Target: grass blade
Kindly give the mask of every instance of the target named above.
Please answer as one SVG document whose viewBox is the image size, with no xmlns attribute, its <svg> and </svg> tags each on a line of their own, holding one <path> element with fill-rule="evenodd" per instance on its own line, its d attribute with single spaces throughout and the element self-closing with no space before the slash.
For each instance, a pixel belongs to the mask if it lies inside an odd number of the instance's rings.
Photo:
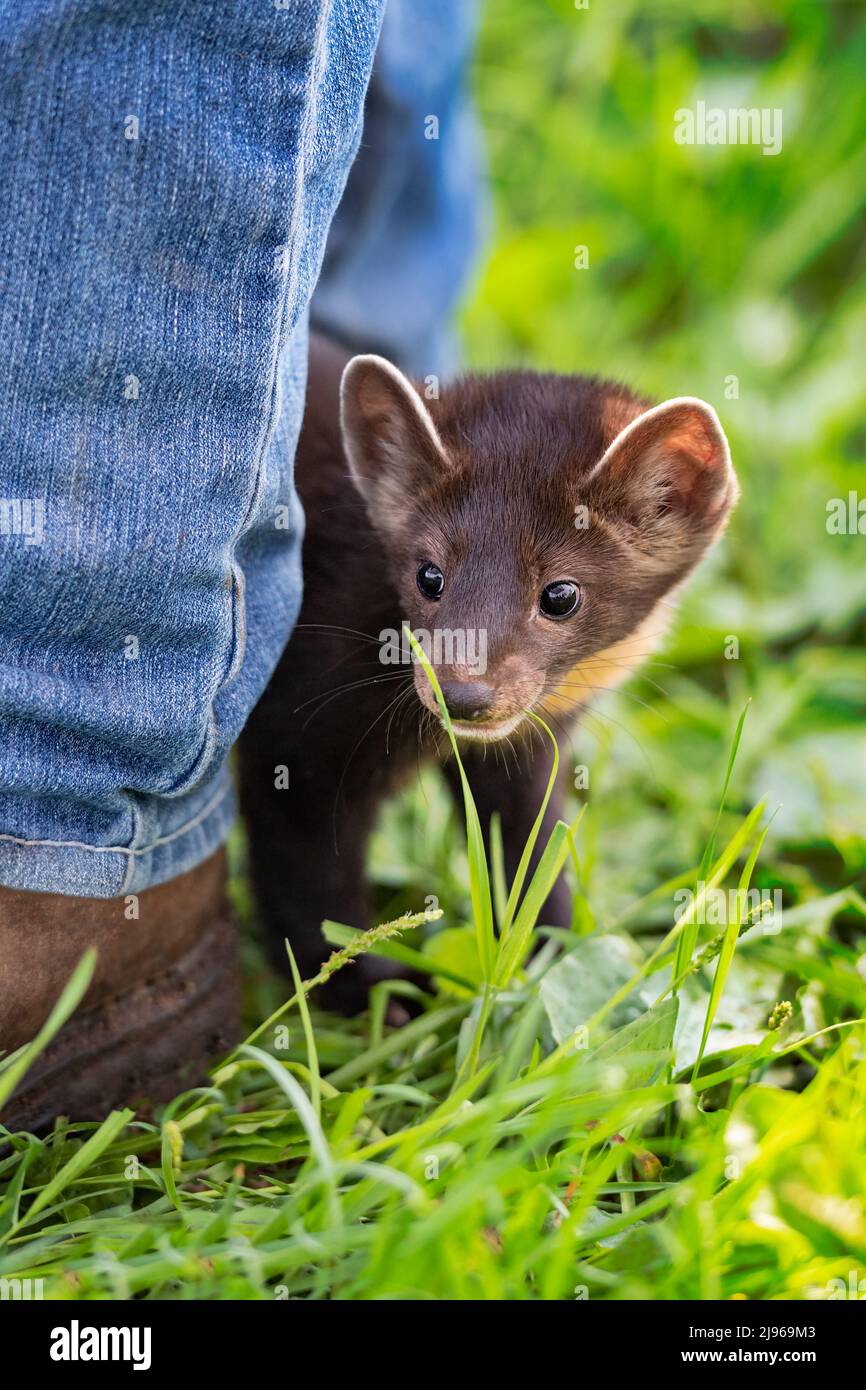
<svg viewBox="0 0 866 1390">
<path fill-rule="evenodd" d="M 731 921 L 726 923 L 724 939 L 718 959 L 704 1021 L 700 1043 L 692 1074 L 693 1081 L 697 1078 L 708 1039 L 734 956 L 743 921 L 743 909 L 755 864 L 765 839 L 768 827 L 764 827 L 749 856 L 741 874 L 736 895 L 737 910 Z"/>
<path fill-rule="evenodd" d="M 716 839 L 726 803 L 729 786 L 747 714 L 751 701 L 749 699 L 744 706 L 738 721 L 729 755 L 724 783 L 716 818 L 706 846 L 698 872 L 698 883 L 704 881 L 714 855 Z M 674 975 L 678 977 L 692 957 L 698 937 L 698 922 L 690 922 L 680 937 L 677 947 Z"/>
<path fill-rule="evenodd" d="M 502 936 L 507 937 L 521 895 L 528 868 L 557 778 L 559 767 L 559 752 L 556 739 L 547 724 L 537 715 L 530 713 L 529 717 L 533 723 L 547 734 L 553 749 L 553 761 L 544 796 L 538 813 L 523 850 L 509 895 L 502 924 Z"/>
<path fill-rule="evenodd" d="M 569 853 L 569 834 L 576 831 L 583 815 L 582 809 L 570 827 L 561 821 L 557 822 L 534 873 L 510 932 L 501 940 L 494 981 L 500 989 L 505 986 L 522 962 L 529 948 L 533 931 L 539 919 L 543 906 L 563 868 Z"/>
<path fill-rule="evenodd" d="M 471 789 L 459 752 L 450 717 L 436 674 L 423 649 L 409 628 L 404 625 L 404 632 L 433 689 L 452 748 L 458 768 L 465 810 L 471 901 L 480 962 L 486 980 L 491 978 L 496 949 L 496 941 L 493 923 L 493 906 L 484 837 Z"/>
<path fill-rule="evenodd" d="M 10 1231 L 10 1235 L 28 1224 L 67 1187 L 86 1172 L 108 1148 L 130 1121 L 134 1119 L 134 1110 L 125 1109 L 111 1112 L 94 1133 L 80 1147 L 38 1194 L 21 1219 Z"/>
<path fill-rule="evenodd" d="M 36 1037 L 21 1051 L 6 1060 L 0 1072 L 0 1111 L 26 1072 L 72 1014 L 82 999 L 91 981 L 97 958 L 97 952 L 91 948 L 85 952 L 66 984 L 57 1002 Z"/>
<path fill-rule="evenodd" d="M 287 938 L 285 944 L 290 966 L 304 1032 L 310 1078 L 311 1100 L 316 1118 L 319 1122 L 321 1118 L 321 1078 L 315 1039 L 306 995 L 296 961 Z"/>
</svg>

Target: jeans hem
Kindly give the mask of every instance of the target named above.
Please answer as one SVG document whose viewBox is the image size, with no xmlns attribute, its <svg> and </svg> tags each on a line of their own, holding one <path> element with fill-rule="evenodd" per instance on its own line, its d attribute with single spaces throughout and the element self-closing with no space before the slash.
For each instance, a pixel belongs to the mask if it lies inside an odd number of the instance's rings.
<svg viewBox="0 0 866 1390">
<path fill-rule="evenodd" d="M 70 840 L 24 840 L 0 834 L 0 885 L 10 888 L 65 895 L 98 898 L 113 898 L 137 893 L 188 872 L 212 855 L 226 839 L 237 816 L 236 795 L 227 774 L 215 785 L 186 796 L 183 818 L 177 826 L 144 846 L 134 847 L 90 845 Z"/>
</svg>

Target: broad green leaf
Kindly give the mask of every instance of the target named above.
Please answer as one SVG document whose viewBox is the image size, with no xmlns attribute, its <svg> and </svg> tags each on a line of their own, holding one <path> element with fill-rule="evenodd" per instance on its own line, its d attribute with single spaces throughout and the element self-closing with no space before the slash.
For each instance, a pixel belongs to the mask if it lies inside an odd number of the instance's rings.
<svg viewBox="0 0 866 1390">
<path fill-rule="evenodd" d="M 471 927 L 455 927 L 436 932 L 424 943 L 422 955 L 447 993 L 453 993 L 470 998 L 483 983 L 483 973 L 478 953 L 477 936 Z"/>
<path fill-rule="evenodd" d="M 662 1066 L 669 1060 L 678 1016 L 678 999 L 671 997 L 619 1029 L 588 1053 L 593 1063 L 619 1064 L 627 1069 L 629 1086 L 636 1087 L 650 1084 Z"/>
<path fill-rule="evenodd" d="M 587 1023 L 596 1011 L 635 975 L 634 952 L 622 937 L 614 935 L 595 935 L 581 940 L 578 946 L 551 967 L 541 981 L 540 992 L 555 1041 L 560 1044 L 581 1025 Z M 646 983 L 639 983 L 633 992 L 616 1007 L 610 1018 L 611 1026 L 616 1028 L 628 1023 L 650 1008 L 654 991 Z"/>
</svg>

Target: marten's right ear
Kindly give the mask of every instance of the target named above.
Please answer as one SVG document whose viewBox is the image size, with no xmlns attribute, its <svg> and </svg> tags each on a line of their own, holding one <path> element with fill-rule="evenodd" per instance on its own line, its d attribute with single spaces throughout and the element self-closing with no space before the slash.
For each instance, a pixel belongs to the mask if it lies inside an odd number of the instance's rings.
<svg viewBox="0 0 866 1390">
<path fill-rule="evenodd" d="M 451 467 L 432 419 L 414 386 L 396 367 L 378 355 L 355 356 L 344 370 L 341 386 L 341 422 L 344 447 L 354 482 L 372 511 L 385 517 L 404 508 L 407 500 Z"/>
</svg>

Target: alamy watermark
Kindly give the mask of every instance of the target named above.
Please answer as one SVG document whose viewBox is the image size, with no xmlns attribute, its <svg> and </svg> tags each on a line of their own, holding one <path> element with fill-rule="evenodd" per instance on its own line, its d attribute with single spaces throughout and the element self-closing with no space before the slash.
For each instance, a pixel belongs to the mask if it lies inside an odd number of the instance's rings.
<svg viewBox="0 0 866 1390">
<path fill-rule="evenodd" d="M 842 1277 L 835 1277 L 828 1280 L 825 1287 L 829 1301 L 843 1300 L 858 1301 L 866 1301 L 866 1278 L 861 1277 L 862 1270 L 852 1270 L 848 1272 L 847 1280 Z"/>
<path fill-rule="evenodd" d="M 861 498 L 856 491 L 850 489 L 847 498 L 830 498 L 826 504 L 826 531 L 832 535 L 866 535 L 866 498 Z"/>
<path fill-rule="evenodd" d="M 781 152 L 783 135 L 783 112 L 781 108 L 732 108 L 708 107 L 706 101 L 698 100 L 694 108 L 679 108 L 674 114 L 674 141 L 681 145 L 733 145 L 748 144 L 760 146 L 764 156 L 775 156 Z"/>
<path fill-rule="evenodd" d="M 35 1301 L 44 1299 L 44 1278 L 33 1278 L 5 1277 L 0 1279 L 0 1302 L 7 1301 Z"/>
<path fill-rule="evenodd" d="M 487 629 L 461 629 L 440 628 L 429 630 L 419 628 L 413 630 L 413 635 L 421 647 L 426 658 L 434 666 L 458 666 L 475 676 L 483 675 L 487 669 Z M 382 629 L 379 635 L 380 648 L 379 659 L 383 665 L 406 665 L 419 662 L 410 644 L 407 632 L 408 624 L 399 629 Z"/>
<path fill-rule="evenodd" d="M 696 924 L 724 927 L 733 921 L 760 926 L 764 934 L 775 935 L 782 929 L 782 889 L 767 890 L 752 888 L 747 890 L 712 887 L 701 881 L 697 885 L 697 890 L 683 888 L 674 893 L 675 919 L 677 923 L 687 912 Z"/>
<path fill-rule="evenodd" d="M 22 538 L 25 545 L 29 546 L 42 545 L 45 531 L 45 509 L 44 498 L 0 498 L 0 537 L 11 537 Z"/>
<path fill-rule="evenodd" d="M 150 1369 L 152 1362 L 152 1329 L 148 1326 L 81 1326 L 78 1319 L 72 1319 L 69 1326 L 60 1325 L 52 1329 L 49 1354 L 52 1361 L 79 1362 L 119 1361 L 131 1362 L 133 1371 Z"/>
</svg>

